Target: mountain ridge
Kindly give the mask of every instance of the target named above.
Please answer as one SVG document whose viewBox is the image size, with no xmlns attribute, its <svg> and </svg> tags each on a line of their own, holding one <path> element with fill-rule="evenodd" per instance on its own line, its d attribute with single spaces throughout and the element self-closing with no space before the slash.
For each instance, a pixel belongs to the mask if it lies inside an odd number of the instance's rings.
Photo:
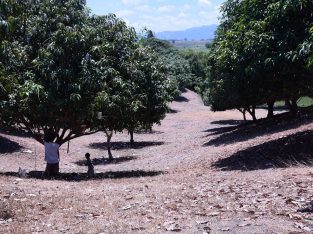
<svg viewBox="0 0 313 234">
<path fill-rule="evenodd" d="M 211 40 L 214 38 L 215 32 L 218 26 L 219 25 L 213 24 L 211 25 L 207 25 L 196 27 L 189 28 L 185 30 L 177 31 L 165 31 L 156 33 L 155 36 L 160 39 L 165 40 Z"/>
</svg>

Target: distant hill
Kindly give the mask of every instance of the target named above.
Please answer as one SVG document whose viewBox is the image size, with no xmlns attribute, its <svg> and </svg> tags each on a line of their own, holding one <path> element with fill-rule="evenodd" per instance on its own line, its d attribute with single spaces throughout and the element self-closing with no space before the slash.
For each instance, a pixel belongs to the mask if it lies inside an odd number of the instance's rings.
<svg viewBox="0 0 313 234">
<path fill-rule="evenodd" d="M 210 40 L 214 38 L 214 35 L 217 28 L 217 25 L 207 25 L 209 26 L 204 26 L 196 27 L 184 30 L 185 31 L 167 31 L 156 33 L 156 37 L 163 40 L 186 40 L 184 39 L 191 40 Z"/>
</svg>

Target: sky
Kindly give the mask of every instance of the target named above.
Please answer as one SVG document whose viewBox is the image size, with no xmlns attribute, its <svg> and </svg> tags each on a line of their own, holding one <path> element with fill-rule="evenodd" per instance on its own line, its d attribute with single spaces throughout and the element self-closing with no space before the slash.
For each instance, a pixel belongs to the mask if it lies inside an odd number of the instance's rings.
<svg viewBox="0 0 313 234">
<path fill-rule="evenodd" d="M 213 24 L 218 24 L 219 8 L 224 0 L 87 0 L 87 5 L 91 10 L 92 13 L 98 15 L 104 15 L 109 13 L 113 13 L 124 20 L 128 25 L 134 27 L 139 31 L 145 27 L 155 32 L 184 30 L 188 28 Z"/>
</svg>

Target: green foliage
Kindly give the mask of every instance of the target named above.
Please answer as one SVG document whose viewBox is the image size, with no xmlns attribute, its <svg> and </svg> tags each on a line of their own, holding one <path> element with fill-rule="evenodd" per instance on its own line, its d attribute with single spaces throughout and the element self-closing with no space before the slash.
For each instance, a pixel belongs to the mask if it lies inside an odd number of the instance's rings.
<svg viewBox="0 0 313 234">
<path fill-rule="evenodd" d="M 2 20 L 8 24 L 9 31 L 1 37 L 1 50 L 0 67 L 2 68 L 1 87 L 5 84 L 2 77 L 15 82 L 10 92 L 6 89 L 7 102 L 1 100 L 1 104 L 6 106 L 11 112 L 15 122 L 24 126 L 42 143 L 42 135 L 52 131 L 58 135 L 56 141 L 61 144 L 71 139 L 87 133 L 89 128 L 94 126 L 93 122 L 95 118 L 95 100 L 101 98 L 110 104 L 109 114 L 112 122 L 116 123 L 116 114 L 125 103 L 125 97 L 132 95 L 123 81 L 129 68 L 125 61 L 129 61 L 132 56 L 132 50 L 136 49 L 135 43 L 136 39 L 136 33 L 113 15 L 101 17 L 90 17 L 85 8 L 85 1 L 34 1 L 24 1 L 22 6 L 19 1 L 1 2 L 1 9 L 6 9 Z M 119 92 L 124 92 L 124 95 L 119 96 Z"/>
<path fill-rule="evenodd" d="M 189 63 L 180 53 L 179 50 L 175 49 L 169 42 L 157 39 L 158 38 L 144 38 L 141 42 L 143 46 L 147 46 L 151 48 L 158 53 L 160 62 L 164 64 L 166 68 L 167 77 L 171 83 L 170 92 L 172 97 L 175 97 L 179 95 L 181 91 L 185 88 L 191 87 L 193 83 L 193 77 Z"/>
<path fill-rule="evenodd" d="M 10 119 L 11 114 L 8 112 L 7 108 L 9 100 L 9 95 L 12 90 L 13 85 L 10 79 L 8 79 L 4 73 L 4 69 L 0 67 L 0 126 L 5 124 L 9 124 L 7 123 L 10 122 L 11 117 Z"/>
<path fill-rule="evenodd" d="M 125 129 L 132 131 L 139 126 L 147 126 L 151 127 L 154 123 L 158 123 L 165 115 L 167 108 L 167 103 L 170 98 L 167 92 L 169 89 L 169 81 L 165 75 L 165 68 L 159 61 L 158 56 L 149 47 L 143 47 L 138 43 L 136 33 L 132 28 L 128 28 L 123 21 L 117 19 L 113 16 L 106 16 L 102 17 L 94 17 L 92 27 L 97 29 L 102 35 L 108 34 L 109 41 L 96 47 L 90 55 L 92 59 L 97 65 L 105 61 L 104 66 L 109 62 L 109 69 L 94 70 L 97 77 L 107 77 L 104 81 L 102 91 L 98 92 L 95 101 L 95 108 L 97 112 L 103 112 L 102 118 L 95 122 L 94 128 L 105 131 L 121 131 Z"/>
<path fill-rule="evenodd" d="M 141 40 L 141 44 L 144 46 L 148 46 L 153 49 L 153 50 L 157 52 L 162 53 L 167 52 L 165 51 L 173 49 L 172 45 L 167 41 L 158 39 L 154 37 L 149 37 L 147 36 L 146 38 L 142 38 Z"/>
<path fill-rule="evenodd" d="M 194 78 L 193 78 L 191 86 L 194 89 L 199 93 L 202 93 L 203 89 L 205 89 L 205 88 L 207 84 L 208 68 L 207 70 L 208 65 L 207 62 L 209 55 L 208 51 L 204 50 L 199 50 L 188 49 L 184 50 L 181 50 L 180 53 L 189 63 L 191 72 Z"/>
<path fill-rule="evenodd" d="M 128 83 L 128 88 L 132 95 L 128 97 L 128 108 L 126 113 L 127 119 L 125 122 L 125 128 L 132 132 L 139 127 L 143 127 L 147 129 L 151 128 L 154 123 L 160 123 L 160 120 L 164 118 L 167 111 L 167 103 L 171 98 L 168 93 L 170 85 L 169 80 L 166 75 L 166 69 L 164 65 L 159 62 L 157 54 L 147 47 L 139 47 L 134 52 L 130 66 L 131 70 L 130 79 Z"/>
<path fill-rule="evenodd" d="M 313 106 L 313 99 L 310 97 L 304 96 L 306 97 L 302 97 L 297 100 L 297 105 L 300 107 L 309 107 Z M 286 107 L 286 105 L 285 101 L 279 101 L 275 103 L 275 107 Z"/>
<path fill-rule="evenodd" d="M 98 123 L 98 128 L 113 131 L 121 131 L 125 129 L 133 132 L 137 127 L 142 126 L 149 128 L 155 123 L 159 123 L 165 116 L 167 109 L 167 104 L 170 98 L 167 92 L 169 84 L 168 80 L 165 74 L 165 69 L 163 65 L 159 63 L 157 55 L 149 48 L 137 45 L 136 49 L 132 50 L 129 58 L 123 61 L 123 65 L 116 75 L 120 78 L 114 80 L 118 83 L 106 83 L 105 91 L 100 92 L 97 97 L 96 102 L 97 110 L 103 112 L 103 117 Z"/>
<path fill-rule="evenodd" d="M 84 0 L 69 0 L 65 1 L 49 0 L 39 1 L 35 0 L 25 1 L 12 0 L 0 1 L 1 16 L 0 23 L 0 95 L 1 121 L 11 121 L 29 130 L 38 141 L 43 142 L 44 135 L 51 132 L 57 134 L 55 141 L 61 144 L 71 139 L 100 130 L 107 132 L 109 137 L 113 137 L 108 131 L 121 131 L 125 129 L 132 131 L 139 126 L 151 127 L 155 123 L 159 123 L 167 111 L 167 102 L 172 98 L 168 93 L 172 88 L 170 80 L 167 75 L 168 71 L 157 54 L 151 48 L 139 45 L 135 30 L 113 15 L 101 16 L 91 16 L 86 9 Z M 103 114 L 103 119 L 97 120 L 97 114 L 100 110 Z M 154 35 L 150 32 L 150 39 Z"/>
<path fill-rule="evenodd" d="M 247 108 L 265 103 L 270 103 L 276 100 L 296 99 L 311 92 L 312 88 L 311 75 L 304 64 L 308 62 L 308 54 L 304 53 L 303 44 L 308 43 L 309 31 L 313 21 L 313 1 L 301 0 L 289 1 L 273 0 L 261 1 L 249 0 L 237 1 L 227 0 L 222 7 L 222 21 L 217 31 L 217 35 L 210 49 L 209 66 L 209 79 L 208 86 L 204 94 L 204 98 L 208 104 L 212 105 L 213 110 L 223 110 L 235 108 Z"/>
<path fill-rule="evenodd" d="M 306 41 L 303 43 L 299 49 L 299 55 L 302 56 L 307 57 L 307 67 L 312 73 L 313 69 L 313 25 L 309 30 L 310 37 L 308 37 Z"/>
<path fill-rule="evenodd" d="M 94 97 L 94 93 L 98 90 L 100 79 L 91 79 L 85 72 L 88 65 L 85 56 L 96 42 L 92 37 L 88 24 L 88 14 L 85 10 L 85 1 L 25 1 L 21 6 L 19 1 L 13 3 L 13 5 L 2 3 L 1 7 L 6 7 L 7 11 L 4 19 L 9 24 L 9 32 L 1 42 L 1 64 L 5 71 L 5 75 L 11 80 L 17 80 L 9 96 L 8 109 L 12 112 L 17 123 L 21 124 L 36 136 L 38 140 L 42 141 L 41 135 L 51 131 L 59 135 L 57 141 L 61 144 L 74 137 L 84 134 L 84 128 L 88 126 L 92 115 L 92 106 L 90 102 Z"/>
</svg>

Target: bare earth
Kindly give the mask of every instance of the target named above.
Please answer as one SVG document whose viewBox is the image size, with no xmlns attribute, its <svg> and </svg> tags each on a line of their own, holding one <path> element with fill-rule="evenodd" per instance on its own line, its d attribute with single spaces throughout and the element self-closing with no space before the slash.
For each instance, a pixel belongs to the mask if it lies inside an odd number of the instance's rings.
<svg viewBox="0 0 313 234">
<path fill-rule="evenodd" d="M 313 120 L 304 118 L 296 121 L 243 126 L 238 126 L 242 117 L 238 111 L 214 113 L 204 106 L 196 93 L 189 91 L 182 95 L 179 101 L 171 103 L 172 112 L 162 122 L 162 126 L 155 126 L 152 134 L 135 134 L 136 145 L 133 150 L 128 147 L 129 136 L 125 133 L 116 135 L 112 139 L 116 160 L 110 164 L 102 157 L 107 157 L 104 134 L 100 133 L 73 140 L 67 153 L 67 145 L 61 146 L 61 177 L 56 180 L 42 180 L 38 171 L 44 170 L 43 147 L 30 138 L 0 132 L 0 139 L 0 233 L 168 233 L 172 232 L 191 233 L 313 233 L 313 181 L 312 154 Z M 90 153 L 98 176 L 91 180 L 86 180 L 86 169 L 84 158 L 86 152 Z M 19 178 L 16 173 L 19 167 L 31 171 L 28 178 Z M 266 115 L 265 110 L 259 110 L 257 114 L 261 117 Z"/>
</svg>

